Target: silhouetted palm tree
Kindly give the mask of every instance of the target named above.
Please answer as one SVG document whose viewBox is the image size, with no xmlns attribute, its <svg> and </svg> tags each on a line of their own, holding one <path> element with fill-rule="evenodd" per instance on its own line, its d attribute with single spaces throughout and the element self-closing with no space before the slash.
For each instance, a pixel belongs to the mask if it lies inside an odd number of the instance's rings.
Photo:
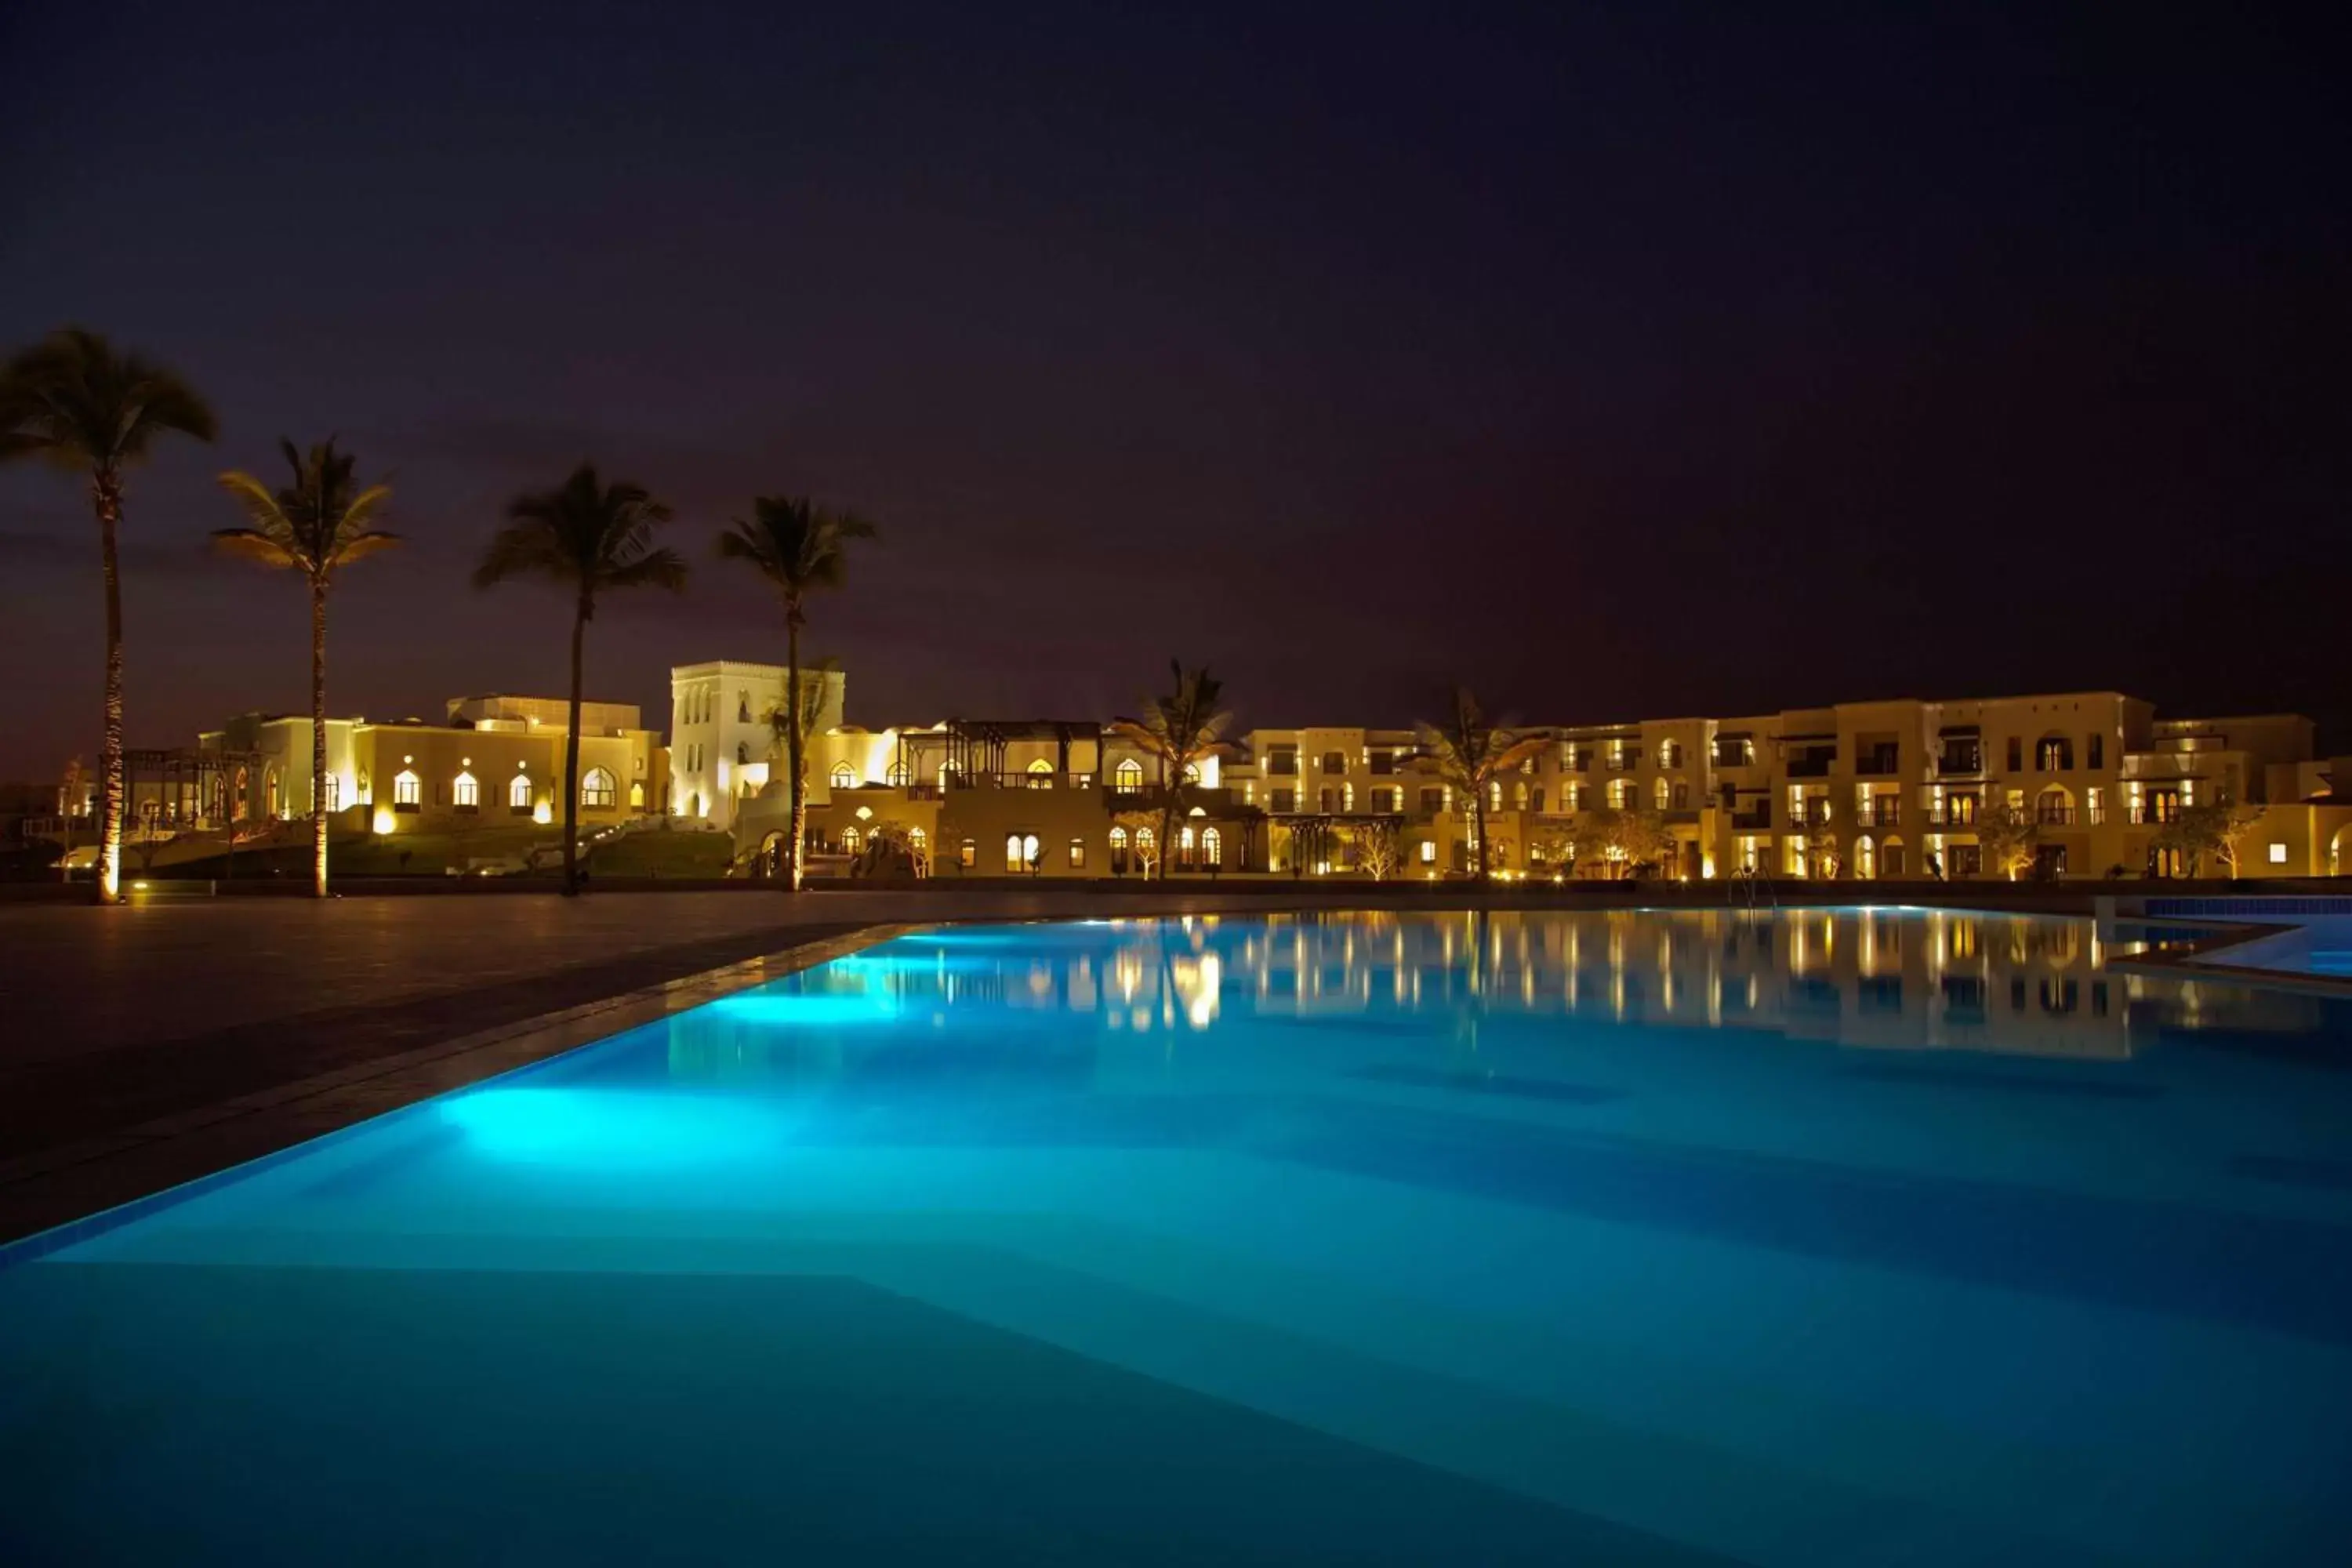
<svg viewBox="0 0 2352 1568">
<path fill-rule="evenodd" d="M 1486 816 L 1488 784 L 1496 775 L 1540 752 L 1548 742 L 1540 738 L 1516 740 L 1508 730 L 1490 724 L 1467 688 L 1457 688 L 1451 721 L 1443 727 L 1424 722 L 1416 726 L 1423 742 L 1449 781 L 1470 800 L 1475 849 L 1474 874 L 1482 884 L 1488 879 Z"/>
<path fill-rule="evenodd" d="M 105 338 L 78 328 L 67 328 L 15 354 L 0 371 L 0 459 L 32 455 L 89 476 L 89 495 L 100 530 L 105 600 L 106 655 L 98 887 L 101 902 L 118 901 L 126 798 L 123 763 L 123 638 L 117 534 L 123 509 L 125 470 L 145 458 L 160 436 L 177 432 L 209 443 L 215 436 L 215 417 L 201 397 L 174 373 L 135 355 L 117 353 Z"/>
<path fill-rule="evenodd" d="M 1109 728 L 1157 760 L 1160 775 L 1161 795 L 1157 879 L 1164 879 L 1176 846 L 1176 821 L 1182 808 L 1182 794 L 1201 763 L 1225 749 L 1222 734 L 1232 715 L 1218 709 L 1223 685 L 1203 667 L 1188 671 L 1173 658 L 1170 664 L 1175 685 L 1172 692 L 1151 699 L 1141 720 L 1116 719 Z"/>
<path fill-rule="evenodd" d="M 473 576 L 478 589 L 520 575 L 551 579 L 573 593 L 575 605 L 571 644 L 570 706 L 565 754 L 563 833 L 564 891 L 568 897 L 579 891 L 577 827 L 583 633 L 602 595 L 647 585 L 679 591 L 687 582 L 688 565 L 674 551 L 652 546 L 653 531 L 673 515 L 641 486 L 618 480 L 606 487 L 592 464 L 582 464 L 561 487 L 517 497 L 506 507 L 507 523 L 490 541 Z"/>
<path fill-rule="evenodd" d="M 811 712 L 802 690 L 800 640 L 808 596 L 819 591 L 842 586 L 845 574 L 847 541 L 875 537 L 874 524 L 856 514 L 820 507 L 806 497 L 761 497 L 754 500 L 751 520 L 738 519 L 717 541 L 720 556 L 744 562 L 777 592 L 784 610 L 787 638 L 787 700 L 782 705 L 787 756 L 789 816 L 783 882 L 788 891 L 801 889 L 806 810 L 806 742 Z"/>
<path fill-rule="evenodd" d="M 336 451 L 332 437 L 302 455 L 286 439 L 280 447 L 293 474 L 293 484 L 274 491 L 256 477 L 240 469 L 220 475 L 220 484 L 247 509 L 250 527 L 215 531 L 213 536 L 217 548 L 278 568 L 300 572 L 308 582 L 311 608 L 312 826 L 314 894 L 323 899 L 328 893 L 330 809 L 327 763 L 325 678 L 326 601 L 334 575 L 343 565 L 399 543 L 398 536 L 374 528 L 374 515 L 391 498 L 388 485 L 359 486 L 354 477 L 355 458 Z"/>
</svg>

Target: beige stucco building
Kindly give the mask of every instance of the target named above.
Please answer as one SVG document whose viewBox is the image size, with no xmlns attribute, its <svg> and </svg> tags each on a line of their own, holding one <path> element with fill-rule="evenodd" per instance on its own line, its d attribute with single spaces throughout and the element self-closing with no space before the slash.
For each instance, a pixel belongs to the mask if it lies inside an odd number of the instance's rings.
<svg viewBox="0 0 2352 1568">
<path fill-rule="evenodd" d="M 569 702 L 562 699 L 492 695 L 449 700 L 440 721 L 327 720 L 326 803 L 353 826 L 388 835 L 518 820 L 545 823 L 560 820 Z M 216 769 L 205 816 L 216 822 L 306 816 L 312 804 L 311 722 L 309 717 L 252 713 L 200 736 L 200 750 L 237 759 Z M 606 825 L 667 809 L 667 755 L 658 734 L 644 729 L 635 705 L 586 701 L 582 709 L 579 816 L 586 825 Z"/>
</svg>

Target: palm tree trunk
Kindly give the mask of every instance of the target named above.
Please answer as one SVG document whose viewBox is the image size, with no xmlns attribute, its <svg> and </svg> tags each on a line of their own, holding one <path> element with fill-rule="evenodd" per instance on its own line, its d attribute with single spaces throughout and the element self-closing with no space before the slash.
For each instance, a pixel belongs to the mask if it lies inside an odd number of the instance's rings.
<svg viewBox="0 0 2352 1568">
<path fill-rule="evenodd" d="M 576 614 L 571 646 L 571 679 L 564 773 L 563 852 L 563 892 L 566 897 L 576 896 L 580 890 L 577 835 L 579 798 L 580 733 L 583 699 L 583 647 L 585 626 L 593 605 L 583 594 Z"/>
<path fill-rule="evenodd" d="M 1488 881 L 1488 874 L 1486 795 L 1483 787 L 1474 781 L 1471 786 L 1473 827 L 1475 840 L 1474 868 L 1475 880 L 1482 885 Z"/>
<path fill-rule="evenodd" d="M 803 705 L 799 646 L 801 614 L 797 605 L 787 605 L 787 715 L 788 821 L 783 882 L 786 890 L 798 892 L 803 887 L 803 853 L 806 813 L 804 763 Z"/>
<path fill-rule="evenodd" d="M 1160 758 L 1162 804 L 1159 846 L 1160 857 L 1155 867 L 1155 879 L 1163 881 L 1167 879 L 1169 867 L 1176 850 L 1176 824 L 1180 805 L 1177 795 L 1177 784 L 1169 781 L 1170 759 L 1164 754 Z"/>
<path fill-rule="evenodd" d="M 120 481 L 110 470 L 101 468 L 93 475 L 92 496 L 100 531 L 105 603 L 106 658 L 101 763 L 100 851 L 98 860 L 98 896 L 100 903 L 119 903 L 121 854 L 126 805 L 123 745 L 123 639 L 117 532 L 121 506 Z"/>
<path fill-rule="evenodd" d="M 311 687 L 312 733 L 312 835 L 314 896 L 324 900 L 328 895 L 330 817 L 328 790 L 325 685 L 326 585 L 314 578 L 311 592 L 312 671 Z"/>
</svg>

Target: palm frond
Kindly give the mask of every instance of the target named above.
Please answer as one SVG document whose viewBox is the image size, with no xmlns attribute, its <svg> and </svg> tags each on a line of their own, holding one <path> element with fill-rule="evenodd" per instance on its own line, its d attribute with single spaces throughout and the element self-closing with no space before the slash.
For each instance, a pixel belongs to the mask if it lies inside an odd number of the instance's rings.
<svg viewBox="0 0 2352 1568">
<path fill-rule="evenodd" d="M 278 568 L 301 568 L 305 563 L 289 549 L 284 540 L 260 529 L 214 530 L 211 538 L 215 550 L 220 553 L 252 560 L 268 566 Z"/>
<path fill-rule="evenodd" d="M 108 470 L 139 460 L 161 434 L 179 432 L 210 442 L 217 424 L 204 400 L 174 373 L 135 355 L 120 353 L 104 338 L 82 329 L 68 326 L 13 354 L 0 371 L 0 457 L 41 456 L 64 463 Z"/>
</svg>

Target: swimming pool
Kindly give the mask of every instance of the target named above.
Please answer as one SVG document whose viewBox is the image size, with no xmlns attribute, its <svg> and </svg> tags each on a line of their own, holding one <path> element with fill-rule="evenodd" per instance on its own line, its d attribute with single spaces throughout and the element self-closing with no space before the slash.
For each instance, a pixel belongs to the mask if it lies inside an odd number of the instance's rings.
<svg viewBox="0 0 2352 1568">
<path fill-rule="evenodd" d="M 1314 916 L 951 929 L 904 938 L 310 1144 L 78 1240 L 0 1254 L 0 1562 L 585 1562 L 2087 1563 L 2340 1562 L 2352 1509 L 2352 1020 L 2325 1000 L 2110 973 L 2089 922 L 1923 911 Z"/>
</svg>

